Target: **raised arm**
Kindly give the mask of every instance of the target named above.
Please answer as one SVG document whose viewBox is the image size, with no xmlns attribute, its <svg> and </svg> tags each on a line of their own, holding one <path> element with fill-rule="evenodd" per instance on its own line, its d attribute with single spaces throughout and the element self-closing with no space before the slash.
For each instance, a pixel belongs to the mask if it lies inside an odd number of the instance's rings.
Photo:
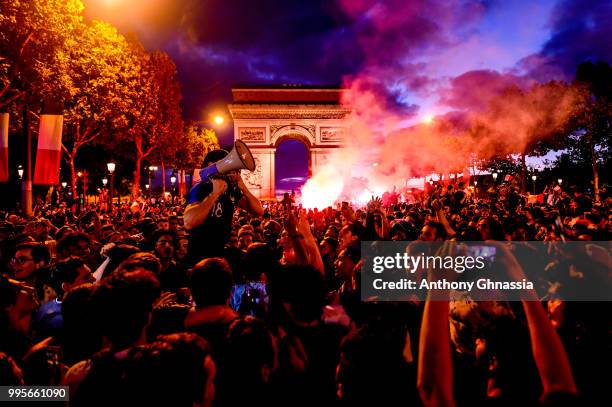
<svg viewBox="0 0 612 407">
<path fill-rule="evenodd" d="M 432 301 L 429 297 L 425 304 L 420 334 L 417 382 L 417 387 L 424 406 L 440 407 L 445 406 L 454 406 L 452 364 L 448 319 L 449 309 L 449 301 Z"/>
<path fill-rule="evenodd" d="M 434 200 L 431 205 L 434 210 L 438 220 L 444 227 L 448 236 L 454 236 L 456 233 L 452 228 L 447 220 L 445 212 L 439 200 Z"/>
<path fill-rule="evenodd" d="M 186 208 L 183 215 L 184 219 L 184 225 L 187 230 L 190 230 L 198 226 L 204 222 L 208 216 L 219 196 L 229 187 L 225 181 L 218 179 L 211 180 L 213 188 L 210 194 L 200 202 L 190 203 Z"/>
<path fill-rule="evenodd" d="M 543 388 L 543 397 L 554 392 L 558 392 L 576 395 L 577 391 L 567 354 L 559 337 L 537 296 L 534 290 L 530 290 L 525 293 L 522 303 L 527 320 L 533 356 L 538 369 Z M 525 277 L 522 267 L 504 244 L 496 244 L 501 255 L 500 259 L 504 264 L 510 280 L 520 281 Z"/>
<path fill-rule="evenodd" d="M 288 233 L 289 237 L 291 240 L 296 257 L 297 264 L 301 264 L 304 265 L 309 264 L 309 260 L 308 251 L 304 235 L 298 232 L 297 226 L 298 220 L 294 213 L 290 211 L 285 215 L 284 226 L 285 229 Z"/>
<path fill-rule="evenodd" d="M 539 301 L 523 301 L 523 305 L 527 319 L 530 334 L 531 346 L 537 368 L 542 382 L 543 390 L 543 397 L 551 393 L 558 392 L 576 395 L 577 391 L 570 365 L 567 355 L 559 337 L 547 315 Z"/>
<path fill-rule="evenodd" d="M 324 265 L 320 253 L 316 239 L 313 235 L 305 212 L 302 212 L 299 217 L 297 227 L 298 233 L 301 233 L 304 237 L 304 241 L 308 254 L 309 264 L 322 273 L 324 273 Z"/>
<path fill-rule="evenodd" d="M 259 199 L 254 196 L 249 190 L 244 183 L 242 178 L 239 174 L 237 178 L 238 187 L 243 194 L 243 196 L 239 203 L 240 207 L 246 210 L 253 215 L 258 216 L 263 216 L 264 212 L 264 208 Z"/>
</svg>

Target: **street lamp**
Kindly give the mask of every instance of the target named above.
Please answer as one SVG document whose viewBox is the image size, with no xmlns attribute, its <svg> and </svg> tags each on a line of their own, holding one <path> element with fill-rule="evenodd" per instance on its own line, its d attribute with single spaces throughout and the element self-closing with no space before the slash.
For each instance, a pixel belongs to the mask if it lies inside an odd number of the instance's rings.
<svg viewBox="0 0 612 407">
<path fill-rule="evenodd" d="M 149 173 L 148 172 L 149 181 L 149 185 L 152 185 L 152 173 L 156 171 L 157 171 L 158 167 L 152 165 L 148 167 Z"/>
<path fill-rule="evenodd" d="M 83 176 L 81 175 L 83 175 L 81 171 L 79 171 L 78 170 L 77 175 L 79 178 Z"/>
<path fill-rule="evenodd" d="M 175 183 L 177 179 L 175 175 L 173 175 L 170 177 L 171 185 L 171 191 L 172 203 L 174 204 L 175 195 L 174 186 L 175 188 Z"/>
<path fill-rule="evenodd" d="M 106 187 L 107 183 L 108 183 L 108 179 L 106 177 L 102 179 L 103 186 Z"/>
<path fill-rule="evenodd" d="M 215 124 L 220 125 L 222 125 L 224 122 L 224 117 L 220 115 L 216 115 L 214 118 L 214 120 Z"/>
<path fill-rule="evenodd" d="M 560 178 L 558 180 L 558 184 L 561 185 L 563 180 Z"/>
<path fill-rule="evenodd" d="M 19 178 L 21 179 L 23 178 L 24 170 L 22 166 L 23 165 L 19 165 L 17 170 Z"/>
<path fill-rule="evenodd" d="M 499 173 L 496 172 L 492 173 L 492 176 L 495 182 L 497 180 L 498 174 Z"/>
<path fill-rule="evenodd" d="M 62 198 L 65 202 L 66 201 L 67 195 L 66 190 L 68 185 L 66 181 L 62 181 L 64 182 L 61 182 L 62 192 Z"/>
<path fill-rule="evenodd" d="M 114 162 L 108 162 L 107 165 L 108 172 L 111 174 L 110 187 L 110 192 L 109 196 L 110 204 L 110 209 L 112 210 L 114 194 L 114 180 L 116 165 Z"/>
<path fill-rule="evenodd" d="M 532 175 L 532 178 L 531 176 L 533 183 L 533 192 L 535 196 L 536 190 L 536 181 L 537 177 L 536 175 Z"/>
</svg>

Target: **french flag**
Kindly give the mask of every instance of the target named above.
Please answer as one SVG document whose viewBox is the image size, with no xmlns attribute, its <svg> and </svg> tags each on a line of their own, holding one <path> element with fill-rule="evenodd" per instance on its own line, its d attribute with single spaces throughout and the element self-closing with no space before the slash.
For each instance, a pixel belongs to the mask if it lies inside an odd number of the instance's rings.
<svg viewBox="0 0 612 407">
<path fill-rule="evenodd" d="M 38 144 L 35 169 L 33 183 L 40 185 L 58 185 L 60 168 L 63 116 L 61 113 L 61 108 L 48 108 L 47 111 L 40 116 L 40 123 L 38 139 Z"/>
<path fill-rule="evenodd" d="M 8 147 L 9 121 L 9 113 L 0 113 L 0 182 L 7 182 L 9 178 Z"/>
</svg>

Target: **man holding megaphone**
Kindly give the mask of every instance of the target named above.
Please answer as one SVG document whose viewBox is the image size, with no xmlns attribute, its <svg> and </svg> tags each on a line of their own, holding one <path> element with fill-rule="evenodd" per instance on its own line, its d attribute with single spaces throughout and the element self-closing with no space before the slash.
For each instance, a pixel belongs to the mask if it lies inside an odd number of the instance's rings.
<svg viewBox="0 0 612 407">
<path fill-rule="evenodd" d="M 213 150 L 206 155 L 203 162 L 203 168 L 200 172 L 201 180 L 190 190 L 184 215 L 184 226 L 190 231 L 189 248 L 189 258 L 193 264 L 204 258 L 223 256 L 224 247 L 230 237 L 234 210 L 236 205 L 256 216 L 263 215 L 264 210 L 260 201 L 250 193 L 240 174 L 241 169 L 254 170 L 255 164 L 252 156 L 247 146 L 242 142 L 238 140 L 230 154 L 224 150 Z"/>
</svg>

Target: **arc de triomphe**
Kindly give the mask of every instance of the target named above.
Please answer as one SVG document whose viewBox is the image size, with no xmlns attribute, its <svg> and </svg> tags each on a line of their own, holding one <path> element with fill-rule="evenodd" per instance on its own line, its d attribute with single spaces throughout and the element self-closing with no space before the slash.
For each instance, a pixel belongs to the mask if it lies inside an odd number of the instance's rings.
<svg viewBox="0 0 612 407">
<path fill-rule="evenodd" d="M 244 141 L 252 151 L 256 162 L 256 170 L 252 173 L 244 172 L 243 176 L 246 184 L 256 197 L 263 199 L 275 198 L 275 155 L 277 146 L 285 140 L 292 139 L 302 141 L 309 151 L 309 176 L 325 162 L 332 149 L 343 147 L 349 132 L 347 120 L 351 110 L 339 104 L 346 89 L 294 86 L 278 87 L 241 87 L 232 89 L 233 101 L 228 107 L 234 121 L 234 138 Z"/>
</svg>

